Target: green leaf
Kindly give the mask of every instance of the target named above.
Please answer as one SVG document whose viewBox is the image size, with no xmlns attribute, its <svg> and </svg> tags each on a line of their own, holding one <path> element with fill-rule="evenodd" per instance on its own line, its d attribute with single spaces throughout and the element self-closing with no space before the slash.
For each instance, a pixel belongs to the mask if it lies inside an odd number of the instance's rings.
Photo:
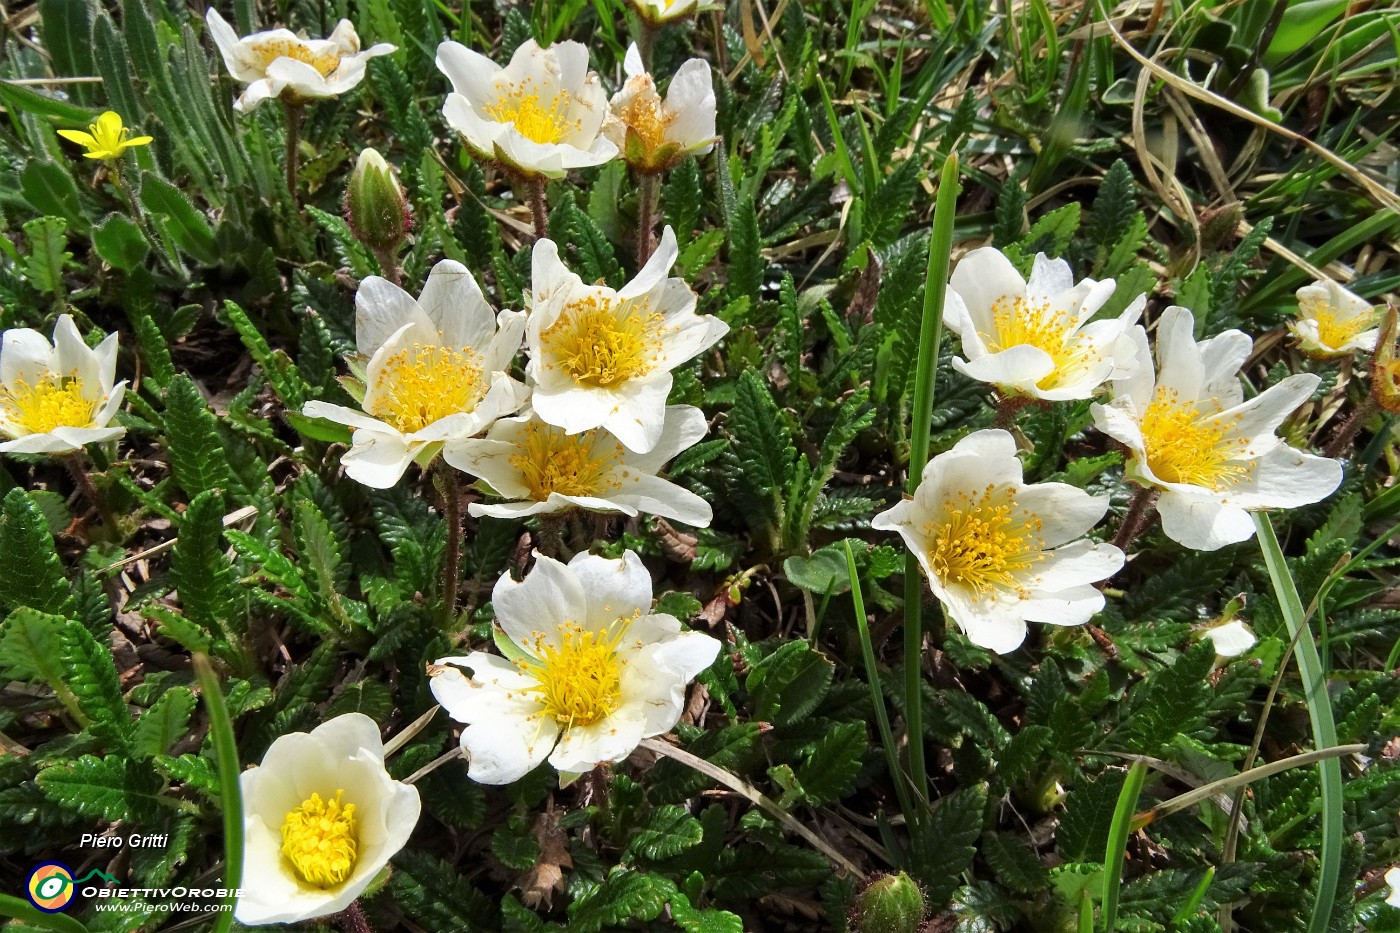
<svg viewBox="0 0 1400 933">
<path fill-rule="evenodd" d="M 309 396 L 309 389 L 287 355 L 273 350 L 241 307 L 232 301 L 224 301 L 225 317 L 238 333 L 243 343 L 281 400 L 289 409 L 299 409 Z"/>
<path fill-rule="evenodd" d="M 64 218 L 75 230 L 85 230 L 89 226 L 83 214 L 82 198 L 72 176 L 62 167 L 54 163 L 33 158 L 20 173 L 21 190 L 25 199 L 39 214 Z M 5 81 L 0 81 L 0 88 L 12 89 L 16 86 Z"/>
<path fill-rule="evenodd" d="M 781 493 L 786 487 L 799 458 L 791 435 L 762 377 L 752 370 L 746 370 L 737 382 L 735 403 L 724 426 L 733 443 L 726 456 L 731 465 L 731 491 L 740 512 L 756 531 L 773 531 L 781 527 L 785 508 Z"/>
<path fill-rule="evenodd" d="M 395 869 L 390 879 L 389 886 L 397 905 L 427 930 L 484 930 L 493 928 L 496 915 L 495 901 L 487 898 L 468 883 L 455 866 L 410 848 L 401 851 L 395 858 Z"/>
<path fill-rule="evenodd" d="M 789 726 L 800 722 L 812 713 L 825 696 L 834 676 L 834 664 L 804 641 L 794 641 L 785 644 L 753 666 L 746 681 L 746 687 L 753 699 L 756 719 L 769 722 L 776 726 Z"/>
<path fill-rule="evenodd" d="M 832 725 L 813 747 L 805 763 L 795 771 L 808 802 L 815 807 L 833 803 L 850 792 L 860 771 L 863 757 L 869 745 L 865 724 L 858 722 L 843 722 Z"/>
<path fill-rule="evenodd" d="M 235 570 L 226 555 L 223 539 L 223 506 L 221 497 L 216 491 L 210 490 L 201 493 L 192 500 L 179 526 L 178 538 L 171 557 L 171 578 L 178 591 L 183 612 L 186 617 L 209 632 L 226 633 L 233 619 L 237 598 Z"/>
<path fill-rule="evenodd" d="M 7 894 L 0 894 L 0 917 L 12 917 L 38 929 L 49 930 L 55 933 L 88 933 L 88 928 L 75 919 L 64 914 L 42 912 L 26 901 Z M 12 929 L 18 933 L 23 927 L 6 924 L 6 929 Z"/>
<path fill-rule="evenodd" d="M 655 920 L 677 892 L 674 883 L 663 877 L 646 874 L 618 866 L 606 877 L 602 884 L 574 900 L 568 910 L 570 933 L 596 933 L 610 926 Z"/>
<path fill-rule="evenodd" d="M 140 266 L 144 261 L 149 252 L 149 244 L 139 227 L 132 221 L 120 214 L 112 214 L 92 230 L 92 242 L 99 256 L 106 262 L 115 268 L 128 272 Z"/>
<path fill-rule="evenodd" d="M 727 291 L 730 297 L 747 297 L 757 301 L 767 264 L 760 252 L 761 244 L 755 204 L 751 199 L 739 204 L 728 228 L 729 258 Z"/>
<path fill-rule="evenodd" d="M 614 287 L 621 287 L 625 280 L 625 275 L 607 238 L 591 217 L 577 206 L 572 191 L 567 190 L 554 209 L 550 220 L 552 233 L 571 265 L 587 283 L 601 280 Z M 600 192 L 594 191 L 594 198 L 601 197 Z"/>
<path fill-rule="evenodd" d="M 155 821 L 170 802 L 161 797 L 161 780 L 150 768 L 116 755 L 100 758 L 90 755 L 83 755 L 75 761 L 50 767 L 39 773 L 35 779 L 45 795 L 59 805 L 83 816 L 111 821 L 126 820 L 138 825 Z"/>
<path fill-rule="evenodd" d="M 26 276 L 38 291 L 57 297 L 66 290 L 63 275 L 64 270 L 72 256 L 66 249 L 67 241 L 66 237 L 67 221 L 60 217 L 45 216 L 28 221 L 22 226 L 29 246 L 29 254 L 26 258 L 25 269 Z"/>
<path fill-rule="evenodd" d="M 526 871 L 533 867 L 539 860 L 541 853 L 540 844 L 523 820 L 513 819 L 508 823 L 499 827 L 492 835 L 490 842 L 491 851 L 505 867 L 518 871 Z"/>
<path fill-rule="evenodd" d="M 150 276 L 143 272 L 129 275 L 126 283 L 124 304 L 136 335 L 141 358 L 148 371 L 147 380 L 160 389 L 166 388 L 175 377 L 175 369 L 170 353 L 167 339 L 160 329 L 151 312 L 154 307 L 154 297 Z"/>
<path fill-rule="evenodd" d="M 960 789 L 944 797 L 929 816 L 918 821 L 915 838 L 911 840 L 912 869 L 923 886 L 929 903 L 935 907 L 944 903 L 960 883 L 960 876 L 970 863 L 976 851 L 975 842 L 982 833 L 986 803 L 986 787 L 973 786 Z"/>
<path fill-rule="evenodd" d="M 182 375 L 172 380 L 166 390 L 165 431 L 170 462 L 180 486 L 192 497 L 207 491 L 227 488 L 230 478 L 227 455 L 218 432 L 218 424 L 192 380 Z"/>
<path fill-rule="evenodd" d="M 341 265 L 347 267 L 356 278 L 361 279 L 380 272 L 378 264 L 354 234 L 344 219 L 337 215 L 331 214 L 312 206 L 304 207 L 316 223 L 331 239 L 336 257 Z"/>
<path fill-rule="evenodd" d="M 70 620 L 65 623 L 59 640 L 69 688 L 76 698 L 79 707 L 89 721 L 92 734 L 125 747 L 131 726 L 130 715 L 121 690 L 118 675 L 110 647 L 102 645 L 81 623 Z"/>
<path fill-rule="evenodd" d="M 635 833 L 629 841 L 623 857 L 624 862 L 631 863 L 639 859 L 658 861 L 674 857 L 699 844 L 703 838 L 703 829 L 699 821 L 683 807 L 672 804 L 660 806 L 650 814 L 645 825 Z"/>
<path fill-rule="evenodd" d="M 688 933 L 744 933 L 743 920 L 731 912 L 714 909 L 698 909 L 692 906 L 688 898 L 678 892 L 671 901 L 671 916 L 676 925 Z"/>
<path fill-rule="evenodd" d="M 150 708 L 136 721 L 131 731 L 131 746 L 134 756 L 149 757 L 167 753 L 174 744 L 186 735 L 190 718 L 197 703 L 194 693 L 186 687 L 173 687 L 164 692 Z"/>
<path fill-rule="evenodd" d="M 147 211 L 164 219 L 168 231 L 182 251 L 202 264 L 210 266 L 218 265 L 221 259 L 212 228 L 206 219 L 175 186 L 151 172 L 141 172 L 140 201 Z"/>
<path fill-rule="evenodd" d="M 73 611 L 73 598 L 43 512 L 33 498 L 23 488 L 14 488 L 7 493 L 0 508 L 0 554 L 4 554 L 4 572 L 0 574 L 0 607 L 11 609 L 27 607 L 43 612 L 65 615 Z"/>
<path fill-rule="evenodd" d="M 86 715 L 67 684 L 68 673 L 64 663 L 62 641 L 65 629 L 71 622 L 65 618 L 23 607 L 15 610 L 0 624 L 0 674 L 4 678 L 46 684 L 54 690 L 60 702 L 80 724 L 86 724 Z"/>
</svg>

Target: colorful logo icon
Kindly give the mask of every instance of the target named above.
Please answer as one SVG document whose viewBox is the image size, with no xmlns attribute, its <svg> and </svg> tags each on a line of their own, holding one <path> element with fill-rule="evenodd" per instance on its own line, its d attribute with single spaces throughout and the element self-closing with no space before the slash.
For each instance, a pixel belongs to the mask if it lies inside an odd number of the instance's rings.
<svg viewBox="0 0 1400 933">
<path fill-rule="evenodd" d="M 75 896 L 75 884 L 71 871 L 67 866 L 57 862 L 46 862 L 33 869 L 28 879 L 26 891 L 29 899 L 34 906 L 44 912 L 54 913 L 66 909 Z"/>
</svg>

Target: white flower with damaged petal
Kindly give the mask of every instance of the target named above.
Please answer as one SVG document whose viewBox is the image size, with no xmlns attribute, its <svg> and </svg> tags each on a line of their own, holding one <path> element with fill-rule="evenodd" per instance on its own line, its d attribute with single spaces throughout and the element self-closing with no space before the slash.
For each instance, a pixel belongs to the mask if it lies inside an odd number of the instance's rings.
<svg viewBox="0 0 1400 933">
<path fill-rule="evenodd" d="M 703 8 L 699 0 L 632 0 L 632 4 L 642 18 L 653 26 L 658 26 L 684 18 L 699 12 L 702 8 L 709 9 L 720 9 L 719 4 L 705 4 Z"/>
<path fill-rule="evenodd" d="M 1255 529 L 1248 512 L 1267 508 L 1291 508 L 1318 501 L 1336 489 L 1343 474 L 1338 461 L 1308 454 L 1289 446 L 1273 432 L 1318 388 L 1318 375 L 1294 374 L 1246 401 L 1238 375 L 1252 348 L 1252 338 L 1235 329 L 1198 342 L 1193 337 L 1194 319 L 1190 311 L 1172 306 L 1161 316 L 1156 333 L 1156 373 L 1149 362 L 1129 378 L 1113 381 L 1111 402 L 1091 406 L 1097 428 L 1128 447 L 1127 476 L 1139 484 L 1161 490 L 1157 504 L 1166 536 L 1189 548 L 1209 551 L 1253 537 Z M 1148 353 L 1146 334 L 1136 333 L 1142 355 Z"/>
<path fill-rule="evenodd" d="M 954 368 L 972 378 L 995 386 L 1006 396 L 1058 401 L 1090 398 L 1106 380 L 1126 376 L 1141 364 L 1129 334 L 1145 307 L 1146 295 L 1138 296 L 1117 318 L 1090 320 L 1115 292 L 1115 281 L 1085 279 L 1075 284 L 1067 262 L 1037 254 L 1029 281 L 996 248 L 986 247 L 971 251 L 958 264 L 951 277 L 945 305 L 945 323 L 961 340 L 965 359 L 954 357 Z"/>
<path fill-rule="evenodd" d="M 1257 638 L 1248 626 L 1240 619 L 1233 619 L 1211 626 L 1201 631 L 1200 636 L 1211 641 L 1217 655 L 1224 657 L 1236 657 L 1245 653 L 1256 644 Z"/>
<path fill-rule="evenodd" d="M 1299 312 L 1298 318 L 1286 324 L 1305 354 L 1322 359 L 1350 356 L 1355 350 L 1369 352 L 1375 349 L 1381 321 L 1380 309 L 1333 281 L 1320 280 L 1296 290 Z"/>
<path fill-rule="evenodd" d="M 385 770 L 383 745 L 377 725 L 364 714 L 353 713 L 335 717 L 308 733 L 294 732 L 276 738 L 259 765 L 240 774 L 245 844 L 241 891 L 234 915 L 241 925 L 291 923 L 337 913 L 351 904 L 405 844 L 415 827 L 421 810 L 418 790 L 392 779 Z"/>
<path fill-rule="evenodd" d="M 359 359 L 351 364 L 361 380 L 363 412 L 320 401 L 307 402 L 302 413 L 353 427 L 353 447 L 341 459 L 348 476 L 368 486 L 384 489 L 396 484 L 411 461 L 427 468 L 446 442 L 477 436 L 499 418 L 518 411 L 529 396 L 526 387 L 508 374 L 526 324 L 523 312 L 491 310 L 472 274 L 458 262 L 444 259 L 433 268 L 418 300 L 377 275 L 364 279 L 356 296 L 356 334 Z"/>
<path fill-rule="evenodd" d="M 710 348 L 726 334 L 729 326 L 715 316 L 695 314 L 696 296 L 682 279 L 666 277 L 678 254 L 674 231 L 666 226 L 657 249 L 632 281 L 619 291 L 602 285 L 588 285 L 563 265 L 554 242 L 545 238 L 534 246 L 532 280 L 534 302 L 527 331 L 528 375 L 534 382 L 532 404 L 540 419 L 574 434 L 600 426 L 608 430 L 630 450 L 643 454 L 655 448 L 663 432 L 666 404 L 673 382 L 671 370 Z"/>
<path fill-rule="evenodd" d="M 396 45 L 380 43 L 361 51 L 359 38 L 351 22 L 342 19 L 327 40 L 305 39 L 286 29 L 269 30 L 241 38 L 214 8 L 210 8 L 206 15 L 207 28 L 233 78 L 248 86 L 234 103 L 234 109 L 247 113 L 269 98 L 281 98 L 288 103 L 337 96 L 355 87 L 365 77 L 367 60 L 396 52 Z"/>
<path fill-rule="evenodd" d="M 76 452 L 88 444 L 112 440 L 125 434 L 124 427 L 109 425 L 124 399 L 126 381 L 114 383 L 119 336 L 110 333 L 95 349 L 87 346 L 69 314 L 58 317 L 51 342 L 37 331 L 27 328 L 6 330 L 0 340 L 0 438 L 0 453 L 61 454 Z"/>
<path fill-rule="evenodd" d="M 440 44 L 435 62 L 454 86 L 443 107 L 445 119 L 475 154 L 483 158 L 497 160 L 516 172 L 553 178 L 563 177 L 569 170 L 601 164 L 615 157 L 618 149 L 600 133 L 607 111 L 607 99 L 597 74 L 588 70 L 588 49 L 575 41 L 563 41 L 543 50 L 531 39 L 517 49 L 503 70 L 486 57 L 452 40 Z"/>
<path fill-rule="evenodd" d="M 716 102 L 709 63 L 697 57 L 686 61 L 673 76 L 663 100 L 657 92 L 654 78 L 645 71 L 637 45 L 629 46 L 624 62 L 627 79 L 622 89 L 611 99 L 609 116 L 602 131 L 618 148 L 629 165 L 639 172 L 653 174 L 672 167 L 688 154 L 701 155 L 712 151 L 716 137 Z"/>
<path fill-rule="evenodd" d="M 619 512 L 632 517 L 642 512 L 683 522 L 695 527 L 707 527 L 712 519 L 711 505 L 693 493 L 656 475 L 668 461 L 700 440 L 708 432 L 705 417 L 699 409 L 687 406 L 667 407 L 661 438 L 648 454 L 629 452 L 608 432 L 598 427 L 572 435 L 531 415 L 497 421 L 485 437 L 445 446 L 443 456 L 450 465 L 485 481 L 496 495 L 509 501 L 495 504 L 471 503 L 470 515 L 508 518 L 554 513 L 576 508 L 598 512 Z"/>
<path fill-rule="evenodd" d="M 919 561 L 947 614 L 974 643 L 1003 654 L 1022 645 L 1029 621 L 1059 625 L 1082 625 L 1105 606 L 1103 594 L 1091 584 L 1112 576 L 1123 565 L 1124 555 L 1117 547 L 1083 538 L 1105 514 L 1109 500 L 1064 483 L 1025 484 L 1013 437 L 1003 430 L 982 430 L 966 436 L 951 449 L 929 460 L 914 496 L 875 516 L 871 528 L 898 532 Z"/>
<path fill-rule="evenodd" d="M 652 579 L 638 556 L 628 550 L 619 561 L 581 553 L 565 564 L 537 553 L 533 569 L 521 583 L 503 575 L 493 590 L 493 606 L 510 660 L 482 652 L 438 660 L 430 685 L 435 698 L 454 719 L 467 724 L 460 737 L 473 781 L 504 785 L 520 779 L 547 759 L 560 772 L 583 773 L 599 764 L 625 759 L 643 739 L 670 731 L 681 718 L 686 685 L 714 662 L 721 645 L 715 638 L 685 629 L 674 616 L 652 613 Z"/>
</svg>

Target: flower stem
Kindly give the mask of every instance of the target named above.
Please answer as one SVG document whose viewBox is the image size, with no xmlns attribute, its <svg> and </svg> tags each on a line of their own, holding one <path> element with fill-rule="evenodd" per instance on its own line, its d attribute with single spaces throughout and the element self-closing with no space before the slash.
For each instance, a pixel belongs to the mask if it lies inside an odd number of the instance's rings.
<svg viewBox="0 0 1400 933">
<path fill-rule="evenodd" d="M 287 190 L 294 204 L 299 203 L 297 195 L 300 129 L 303 105 L 284 100 L 284 109 L 286 120 L 286 150 L 285 154 Z"/>
<path fill-rule="evenodd" d="M 366 918 L 358 900 L 355 900 L 337 916 L 338 926 L 346 933 L 373 933 L 373 929 Z"/>
<path fill-rule="evenodd" d="M 1126 513 L 1111 543 L 1126 554 L 1129 545 L 1146 530 L 1156 513 L 1153 506 L 1160 491 L 1149 487 L 1140 487 L 1133 496 Z"/>
<path fill-rule="evenodd" d="M 394 285 L 399 286 L 402 280 L 402 271 L 397 262 L 393 251 L 375 249 L 373 251 L 380 266 L 384 278 Z"/>
<path fill-rule="evenodd" d="M 651 72 L 655 41 L 658 28 L 644 17 L 642 17 L 640 34 L 638 38 L 638 49 L 645 72 Z"/>
<path fill-rule="evenodd" d="M 660 181 L 659 175 L 649 173 L 639 175 L 638 182 L 637 266 L 639 270 L 645 265 L 652 252 L 652 231 L 655 224 L 655 217 L 659 199 Z"/>
<path fill-rule="evenodd" d="M 1346 452 L 1361 429 L 1377 410 L 1378 405 L 1372 393 L 1368 392 L 1362 401 L 1356 406 L 1351 415 L 1347 418 L 1322 450 L 1322 455 L 1329 458 L 1339 458 Z"/>
<path fill-rule="evenodd" d="M 462 537 L 461 493 L 454 470 L 443 460 L 439 460 L 433 471 L 434 485 L 438 493 L 448 531 L 443 566 L 442 600 L 443 621 L 450 624 L 455 617 L 457 608 L 457 597 L 459 586 Z"/>
<path fill-rule="evenodd" d="M 536 241 L 548 238 L 548 219 L 546 195 L 547 179 L 542 175 L 536 175 L 529 178 L 530 192 L 530 198 Z"/>
<path fill-rule="evenodd" d="M 911 427 L 911 449 L 906 490 L 912 495 L 918 488 L 928 457 L 935 386 L 957 197 L 959 191 L 957 155 L 948 156 L 943 166 L 930 236 Z M 911 550 L 906 556 L 905 579 L 904 662 L 904 699 L 909 748 L 910 774 L 918 799 L 927 803 L 928 795 L 922 720 L 923 578 L 917 558 Z"/>
<path fill-rule="evenodd" d="M 119 534 L 117 522 L 109 507 L 106 498 L 93 482 L 88 472 L 83 453 L 76 451 L 62 456 L 62 459 L 77 487 L 89 504 L 96 509 L 108 534 Z"/>
</svg>

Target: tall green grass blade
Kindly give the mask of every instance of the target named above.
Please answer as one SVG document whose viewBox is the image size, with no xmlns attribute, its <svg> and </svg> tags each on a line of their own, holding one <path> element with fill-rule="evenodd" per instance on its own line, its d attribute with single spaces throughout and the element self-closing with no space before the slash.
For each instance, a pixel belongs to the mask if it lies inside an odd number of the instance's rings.
<svg viewBox="0 0 1400 933">
<path fill-rule="evenodd" d="M 931 232 L 922 315 L 911 428 L 911 451 L 906 489 L 912 495 L 918 488 L 928 457 L 937 365 L 942 332 L 944 302 L 947 286 L 957 197 L 960 191 L 957 154 L 951 154 L 945 162 L 941 174 Z M 921 663 L 923 626 L 922 616 L 923 582 L 918 558 L 911 552 L 906 555 L 905 578 L 905 618 L 904 622 L 905 708 L 909 737 L 910 773 L 919 799 L 927 802 L 927 776 L 923 744 Z"/>
<path fill-rule="evenodd" d="M 76 919 L 60 913 L 45 913 L 32 906 L 28 901 L 5 894 L 0 894 L 0 917 L 11 917 L 38 928 L 56 931 L 56 933 L 88 933 L 88 928 Z"/>
<path fill-rule="evenodd" d="M 1105 885 L 1102 917 L 1104 933 L 1111 933 L 1115 928 L 1128 838 L 1132 831 L 1133 818 L 1146 776 L 1147 764 L 1139 759 L 1130 767 L 1127 777 L 1118 799 L 1110 828 L 1105 857 Z"/>
<path fill-rule="evenodd" d="M 216 752 L 224 830 L 225 859 L 223 887 L 235 892 L 241 884 L 244 845 L 243 821 L 238 754 L 231 723 L 222 688 L 207 656 L 195 653 L 193 662 L 210 721 L 210 730 Z M 227 933 L 232 928 L 237 897 L 231 893 L 226 899 L 229 908 L 219 912 L 212 933 Z"/>
<path fill-rule="evenodd" d="M 1324 663 L 1308 628 L 1306 615 L 1271 522 L 1265 514 L 1255 513 L 1253 517 L 1266 565 L 1287 626 L 1294 641 L 1316 748 L 1320 750 L 1333 748 L 1337 743 L 1335 722 L 1328 692 Z M 1343 835 L 1343 793 L 1340 760 L 1332 756 L 1319 763 L 1322 798 L 1322 839 L 1317 898 L 1314 904 L 1308 928 L 1309 933 L 1326 933 L 1329 927 L 1341 867 Z"/>
</svg>

